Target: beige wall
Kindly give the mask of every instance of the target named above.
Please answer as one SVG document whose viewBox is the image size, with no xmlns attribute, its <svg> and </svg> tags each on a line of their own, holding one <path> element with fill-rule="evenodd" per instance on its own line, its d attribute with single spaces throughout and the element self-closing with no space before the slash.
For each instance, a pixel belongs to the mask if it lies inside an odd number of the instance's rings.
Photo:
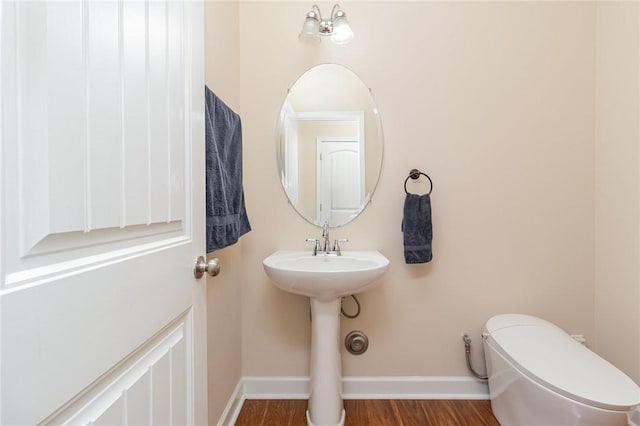
<svg viewBox="0 0 640 426">
<path fill-rule="evenodd" d="M 640 383 L 640 380 L 640 151 L 640 2 L 618 3 L 602 2 L 597 5 L 596 72 L 596 184 L 595 293 L 595 316 L 596 350 Z"/>
<path fill-rule="evenodd" d="M 211 254 L 221 259 L 221 274 L 214 278 L 208 278 L 207 291 L 208 335 L 208 368 L 209 420 L 210 424 L 216 424 L 241 376 L 241 288 L 243 264 L 243 246 L 241 238 L 239 243 Z M 235 1 L 205 2 L 205 83 L 231 108 L 239 113 L 239 62 L 240 54 L 238 28 L 238 3 Z"/>
<path fill-rule="evenodd" d="M 352 44 L 308 46 L 298 42 L 297 35 L 310 3 L 240 2 L 240 102 L 244 125 L 246 202 L 254 230 L 243 240 L 242 339 L 242 375 L 308 375 L 309 311 L 307 299 L 277 290 L 265 275 L 260 261 L 276 249 L 306 249 L 305 237 L 319 237 L 320 231 L 300 218 L 287 203 L 276 172 L 275 128 L 280 107 L 289 87 L 307 68 L 326 61 L 344 64 L 355 72 L 371 87 L 382 118 L 385 136 L 385 154 L 381 179 L 372 203 L 358 220 L 333 231 L 334 237 L 349 237 L 348 249 L 377 248 L 392 261 L 382 285 L 361 295 L 363 312 L 356 320 L 344 319 L 342 335 L 353 329 L 363 329 L 372 341 L 367 353 L 359 357 L 344 355 L 344 375 L 467 375 L 460 335 L 467 331 L 477 337 L 489 316 L 504 312 L 531 313 L 549 319 L 572 333 L 584 333 L 590 341 L 594 338 L 594 38 L 595 8 L 593 4 L 531 2 L 519 3 L 341 2 L 357 35 Z M 433 180 L 434 260 L 425 266 L 403 264 L 401 224 L 404 180 L 414 166 L 428 173 Z M 320 3 L 321 10 L 329 11 L 332 3 Z"/>
</svg>

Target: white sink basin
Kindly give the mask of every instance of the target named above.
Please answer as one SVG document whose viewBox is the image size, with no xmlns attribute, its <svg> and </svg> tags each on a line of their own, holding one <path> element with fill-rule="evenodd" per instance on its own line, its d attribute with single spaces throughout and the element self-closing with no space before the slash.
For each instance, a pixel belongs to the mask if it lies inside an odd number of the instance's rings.
<svg viewBox="0 0 640 426">
<path fill-rule="evenodd" d="M 337 298 L 361 292 L 375 285 L 377 279 L 382 276 L 389 266 L 389 260 L 376 250 L 371 251 L 343 251 L 341 256 L 328 256 L 320 254 L 313 256 L 310 251 L 278 251 L 264 259 L 263 264 L 267 274 L 277 287 L 288 292 L 326 300 Z"/>
</svg>

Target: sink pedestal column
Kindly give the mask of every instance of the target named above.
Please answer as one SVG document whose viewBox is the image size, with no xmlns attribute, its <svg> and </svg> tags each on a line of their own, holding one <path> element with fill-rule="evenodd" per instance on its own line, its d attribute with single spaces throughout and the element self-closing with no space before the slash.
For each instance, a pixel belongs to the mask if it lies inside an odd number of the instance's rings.
<svg viewBox="0 0 640 426">
<path fill-rule="evenodd" d="M 334 300 L 324 301 L 314 298 L 310 298 L 312 317 L 312 334 L 310 366 L 310 392 L 307 415 L 308 424 L 314 426 L 335 426 L 344 424 L 344 412 L 342 399 L 341 366 L 341 358 L 339 350 L 340 309 L 341 303 L 340 297 Z"/>
</svg>

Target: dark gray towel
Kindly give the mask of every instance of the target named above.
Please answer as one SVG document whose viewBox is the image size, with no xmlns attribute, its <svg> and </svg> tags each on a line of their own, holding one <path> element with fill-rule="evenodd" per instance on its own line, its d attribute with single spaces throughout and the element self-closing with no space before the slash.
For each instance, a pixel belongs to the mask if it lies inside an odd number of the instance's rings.
<svg viewBox="0 0 640 426">
<path fill-rule="evenodd" d="M 404 215 L 402 225 L 404 248 L 404 257 L 407 264 L 425 263 L 432 260 L 432 232 L 431 209 L 430 195 L 407 194 L 404 205 Z"/>
<path fill-rule="evenodd" d="M 228 246 L 237 242 L 239 237 L 251 230 L 245 208 L 244 196 L 242 182 L 242 134 L 240 117 L 210 90 L 205 86 L 206 173 L 206 229 L 207 253 Z"/>
</svg>

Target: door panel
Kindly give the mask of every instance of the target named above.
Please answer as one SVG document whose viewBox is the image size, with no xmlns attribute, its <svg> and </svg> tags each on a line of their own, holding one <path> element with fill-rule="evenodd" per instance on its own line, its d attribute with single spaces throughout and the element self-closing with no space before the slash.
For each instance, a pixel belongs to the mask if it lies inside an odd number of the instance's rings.
<svg viewBox="0 0 640 426">
<path fill-rule="evenodd" d="M 186 333 L 190 319 L 185 316 L 165 330 L 157 337 L 143 346 L 121 366 L 112 370 L 70 407 L 45 420 L 44 424 L 87 424 L 91 422 L 114 425 L 129 424 L 170 424 L 183 425 L 192 423 L 187 415 L 187 392 L 186 371 L 188 367 Z"/>
<path fill-rule="evenodd" d="M 346 223 L 358 213 L 364 197 L 363 192 L 363 186 L 362 155 L 360 151 L 360 144 L 357 139 L 341 138 L 319 138 L 318 142 L 319 148 L 318 184 L 319 204 L 317 217 L 321 218 L 321 223 Z"/>
<path fill-rule="evenodd" d="M 0 7 L 1 31 L 0 92 L 2 96 L 0 170 L 2 253 L 0 263 L 0 424 L 34 424 L 42 421 L 105 424 L 124 423 L 124 419 L 149 419 L 149 424 L 201 422 L 206 413 L 204 280 L 197 282 L 192 275 L 193 260 L 204 251 L 204 172 L 202 4 L 193 2 L 1 2 Z"/>
</svg>

